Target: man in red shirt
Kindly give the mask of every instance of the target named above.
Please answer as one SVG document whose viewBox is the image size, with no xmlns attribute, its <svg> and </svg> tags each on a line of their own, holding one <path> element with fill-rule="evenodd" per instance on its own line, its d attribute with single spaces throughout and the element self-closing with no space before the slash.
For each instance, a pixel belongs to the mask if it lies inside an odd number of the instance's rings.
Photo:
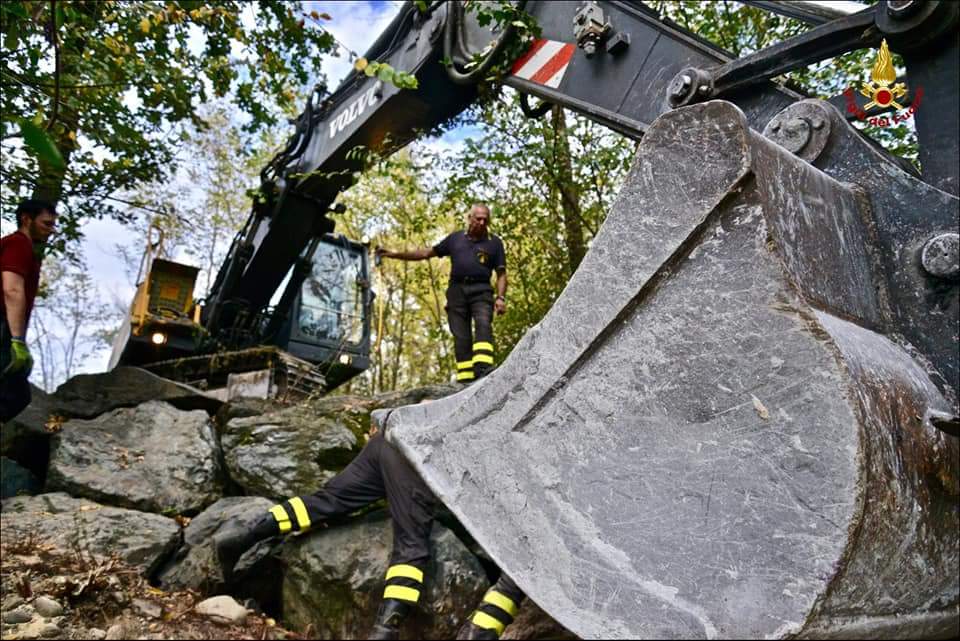
<svg viewBox="0 0 960 641">
<path fill-rule="evenodd" d="M 30 403 L 31 395 L 28 379 L 33 363 L 26 341 L 26 331 L 39 284 L 42 246 L 55 229 L 57 216 L 54 204 L 40 200 L 24 200 L 16 208 L 17 231 L 0 238 L 0 277 L 2 281 L 2 296 L 0 300 L 0 422 L 5 422 L 17 415 Z"/>
</svg>

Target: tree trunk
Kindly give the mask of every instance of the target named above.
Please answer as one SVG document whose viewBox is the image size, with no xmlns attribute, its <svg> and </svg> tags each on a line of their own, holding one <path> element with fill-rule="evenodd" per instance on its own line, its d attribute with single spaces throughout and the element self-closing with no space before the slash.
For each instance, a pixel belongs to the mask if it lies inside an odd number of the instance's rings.
<svg viewBox="0 0 960 641">
<path fill-rule="evenodd" d="M 583 229 L 579 189 L 574 178 L 564 110 L 559 105 L 552 108 L 552 129 L 553 171 L 554 185 L 559 195 L 564 228 L 564 233 L 569 274 L 573 273 L 579 265 L 586 252 Z"/>
<path fill-rule="evenodd" d="M 398 376 L 401 365 L 404 343 L 407 294 L 407 290 L 409 271 L 409 262 L 403 261 L 403 277 L 400 292 L 401 298 L 399 314 L 399 326 L 397 344 L 391 376 L 391 390 L 395 390 L 397 386 Z"/>
</svg>

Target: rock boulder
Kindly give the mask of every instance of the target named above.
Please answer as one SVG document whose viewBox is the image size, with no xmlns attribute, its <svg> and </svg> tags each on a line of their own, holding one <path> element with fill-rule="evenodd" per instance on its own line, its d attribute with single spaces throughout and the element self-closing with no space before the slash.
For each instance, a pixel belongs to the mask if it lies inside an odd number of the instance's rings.
<svg viewBox="0 0 960 641">
<path fill-rule="evenodd" d="M 211 414 L 217 413 L 223 402 L 193 387 L 163 378 L 137 367 L 118 367 L 108 372 L 99 374 L 85 374 L 74 376 L 60 386 L 53 395 L 54 409 L 65 416 L 79 418 L 93 418 L 116 408 L 137 406 L 147 401 L 165 401 L 181 410 L 194 410 L 201 409 Z"/>
<path fill-rule="evenodd" d="M 310 624 L 312 638 L 335 639 L 367 639 L 381 600 L 392 544 L 392 526 L 385 511 L 377 511 L 343 525 L 303 535 L 287 542 L 281 555 L 287 567 L 283 583 L 283 607 L 285 627 L 303 630 Z M 489 584 L 480 564 L 452 532 L 435 522 L 431 539 L 433 550 L 432 560 L 425 573 L 426 588 L 420 602 L 420 610 L 407 621 L 401 638 L 441 639 L 454 637 L 457 628 L 478 601 Z"/>
<path fill-rule="evenodd" d="M 352 431 L 336 418 L 318 415 L 308 406 L 292 406 L 261 415 L 232 419 L 222 428 L 221 439 L 226 467 L 232 480 L 238 484 L 248 493 L 280 499 L 299 494 L 312 493 L 352 460 L 360 448 L 358 439 Z"/>
<path fill-rule="evenodd" d="M 0 455 L 15 461 L 42 480 L 45 476 L 48 457 L 50 434 L 45 427 L 55 414 L 52 397 L 39 388 L 31 384 L 32 397 L 30 405 L 14 418 L 4 423 L 0 432 Z"/>
<path fill-rule="evenodd" d="M 5 457 L 0 457 L 0 498 L 5 499 L 20 495 L 35 495 L 41 491 L 42 485 L 35 475 L 14 461 Z"/>
<path fill-rule="evenodd" d="M 76 499 L 62 493 L 52 493 L 31 497 L 17 497 L 3 502 L 3 510 L 0 514 L 0 526 L 4 542 L 34 536 L 36 540 L 65 549 L 76 548 L 92 556 L 105 557 L 115 554 L 129 564 L 139 568 L 146 574 L 150 574 L 178 543 L 180 529 L 175 520 L 158 515 L 101 505 L 84 499 Z"/>
<path fill-rule="evenodd" d="M 195 589 L 206 592 L 215 592 L 223 587 L 223 571 L 218 562 L 212 546 L 213 536 L 222 529 L 236 525 L 250 526 L 265 515 L 274 502 L 261 497 L 228 497 L 218 501 L 191 520 L 184 532 L 183 543 L 177 553 L 158 574 L 160 585 L 164 590 Z M 277 559 L 269 556 L 270 546 L 258 546 L 243 556 L 238 564 L 238 570 L 250 568 L 251 572 L 244 574 L 238 571 L 240 581 L 238 585 L 229 586 L 233 592 L 251 597 L 264 606 L 274 606 L 279 592 L 282 570 Z"/>
<path fill-rule="evenodd" d="M 71 419 L 52 440 L 47 487 L 108 504 L 164 514 L 195 514 L 222 497 L 223 484 L 218 443 L 209 417 L 202 411 L 181 411 L 164 402 L 151 401 L 132 408 L 116 409 L 91 420 Z"/>
</svg>

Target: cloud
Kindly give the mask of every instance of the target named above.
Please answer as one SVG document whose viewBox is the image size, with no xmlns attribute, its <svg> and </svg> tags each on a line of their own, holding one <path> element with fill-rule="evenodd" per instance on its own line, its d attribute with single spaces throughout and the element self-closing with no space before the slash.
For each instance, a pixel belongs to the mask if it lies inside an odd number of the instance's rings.
<svg viewBox="0 0 960 641">
<path fill-rule="evenodd" d="M 332 91 L 346 76 L 352 67 L 348 52 L 343 47 L 353 52 L 358 56 L 362 56 L 398 13 L 402 3 L 398 2 L 348 2 L 312 1 L 304 3 L 304 9 L 307 13 L 314 11 L 330 15 L 332 19 L 328 21 L 322 21 L 324 26 L 343 46 L 337 52 L 339 56 L 326 59 L 319 70 L 326 75 L 329 86 Z"/>
</svg>

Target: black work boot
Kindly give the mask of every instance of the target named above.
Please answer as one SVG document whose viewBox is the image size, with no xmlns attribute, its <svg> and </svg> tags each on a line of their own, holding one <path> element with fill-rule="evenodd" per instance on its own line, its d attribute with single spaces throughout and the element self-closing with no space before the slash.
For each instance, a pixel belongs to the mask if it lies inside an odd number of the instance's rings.
<svg viewBox="0 0 960 641">
<path fill-rule="evenodd" d="M 374 640 L 394 640 L 399 639 L 400 627 L 412 608 L 411 604 L 397 599 L 385 599 L 380 606 L 375 623 L 368 638 Z"/>
<path fill-rule="evenodd" d="M 456 636 L 456 640 L 489 640 L 494 641 L 499 639 L 499 635 L 495 629 L 486 629 L 478 626 L 468 619 L 459 629 Z"/>
<path fill-rule="evenodd" d="M 224 583 L 232 583 L 234 566 L 244 553 L 260 541 L 279 534 L 279 528 L 273 515 L 267 514 L 251 526 L 233 525 L 216 534 L 213 538 L 215 552 L 223 571 Z"/>
</svg>

